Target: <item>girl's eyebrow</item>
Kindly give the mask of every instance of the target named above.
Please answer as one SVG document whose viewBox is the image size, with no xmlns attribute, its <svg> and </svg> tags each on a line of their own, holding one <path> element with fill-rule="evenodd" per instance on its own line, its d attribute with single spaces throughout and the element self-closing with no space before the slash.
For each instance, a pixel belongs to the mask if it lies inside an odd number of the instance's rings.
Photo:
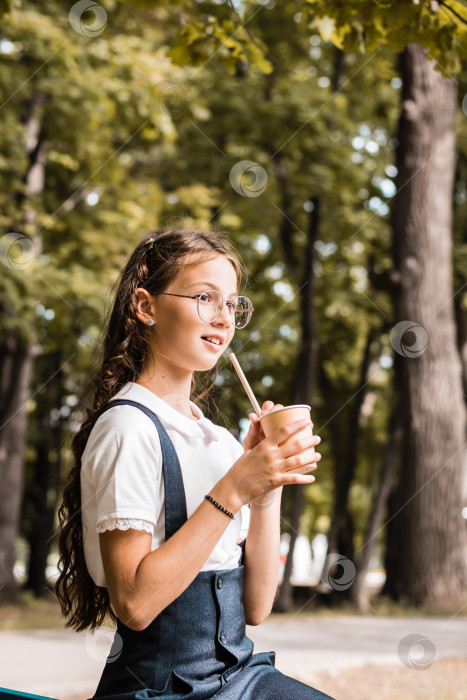
<svg viewBox="0 0 467 700">
<path fill-rule="evenodd" d="M 200 288 L 201 291 L 204 291 L 212 289 L 217 291 L 221 293 L 220 288 L 215 284 L 211 282 L 207 281 L 200 281 L 202 282 L 197 282 L 192 284 L 188 286 L 188 289 L 195 288 L 195 287 Z M 238 296 L 238 293 L 236 291 L 229 295 L 230 296 Z"/>
</svg>

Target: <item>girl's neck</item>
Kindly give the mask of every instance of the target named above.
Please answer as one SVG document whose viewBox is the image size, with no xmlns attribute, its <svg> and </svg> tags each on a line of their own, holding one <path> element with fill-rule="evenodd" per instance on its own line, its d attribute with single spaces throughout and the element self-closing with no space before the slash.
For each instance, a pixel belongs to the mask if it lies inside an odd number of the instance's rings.
<svg viewBox="0 0 467 700">
<path fill-rule="evenodd" d="M 175 381 L 171 378 L 144 371 L 137 379 L 135 383 L 140 385 L 151 391 L 173 408 L 185 416 L 194 420 L 198 420 L 198 416 L 193 411 L 190 400 L 191 384 L 191 377 L 187 378 L 183 381 Z"/>
</svg>

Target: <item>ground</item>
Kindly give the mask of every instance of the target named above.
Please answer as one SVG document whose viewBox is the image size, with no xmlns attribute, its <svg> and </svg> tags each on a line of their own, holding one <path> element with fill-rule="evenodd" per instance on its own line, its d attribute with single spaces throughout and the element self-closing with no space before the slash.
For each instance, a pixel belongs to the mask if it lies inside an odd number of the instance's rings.
<svg viewBox="0 0 467 700">
<path fill-rule="evenodd" d="M 435 661 L 429 670 L 419 671 L 391 666 L 366 666 L 355 669 L 341 671 L 333 677 L 326 673 L 314 674 L 305 674 L 298 679 L 311 685 L 339 700 L 465 700 L 467 692 L 467 659 L 442 659 Z"/>
<path fill-rule="evenodd" d="M 466 700 L 467 676 L 466 608 L 451 617 L 429 616 L 418 610 L 399 609 L 380 603 L 378 611 L 373 607 L 373 617 L 355 615 L 337 616 L 335 612 L 319 610 L 306 614 L 303 609 L 286 616 L 272 614 L 265 623 L 248 631 L 255 636 L 255 648 L 276 649 L 282 664 L 289 665 L 283 671 L 339 700 Z M 62 651 L 65 659 L 76 654 L 76 666 L 80 668 L 83 661 L 92 667 L 92 661 L 83 648 L 79 635 L 65 630 L 56 599 L 51 595 L 44 599 L 35 599 L 30 593 L 22 592 L 17 605 L 3 604 L 0 625 L 0 645 L 4 659 L 10 653 L 10 666 L 14 666 L 18 653 L 13 645 L 18 643 L 32 665 L 29 647 L 45 653 L 49 644 L 56 644 L 52 657 Z M 434 660 L 421 670 L 406 668 L 396 656 L 397 641 L 408 632 L 421 632 L 434 641 L 438 655 Z M 321 669 L 329 668 L 339 660 L 339 651 L 347 657 L 355 649 L 361 654 L 366 665 L 345 665 L 331 673 Z M 40 693 L 64 700 L 86 700 L 91 694 L 77 694 L 78 688 L 66 694 L 59 682 L 57 687 L 45 689 Z M 388 658 L 391 663 L 381 663 L 376 652 L 393 649 Z M 89 668 L 89 687 L 95 687 L 97 677 L 95 668 Z M 22 672 L 15 669 L 9 684 L 4 680 L 7 687 L 16 687 L 15 680 Z M 48 651 L 45 660 L 37 664 L 36 674 L 40 672 L 50 655 Z M 304 653 L 300 639 L 307 639 L 308 652 Z M 72 675 L 70 669 L 64 676 Z"/>
<path fill-rule="evenodd" d="M 334 677 L 327 674 L 300 675 L 299 680 L 305 682 L 339 700 L 398 700 L 465 700 L 467 685 L 467 661 L 463 659 L 441 659 L 433 664 L 430 673 L 394 667 L 380 666 L 368 666 L 340 672 Z M 86 700 L 83 696 L 63 697 L 63 700 Z"/>
</svg>

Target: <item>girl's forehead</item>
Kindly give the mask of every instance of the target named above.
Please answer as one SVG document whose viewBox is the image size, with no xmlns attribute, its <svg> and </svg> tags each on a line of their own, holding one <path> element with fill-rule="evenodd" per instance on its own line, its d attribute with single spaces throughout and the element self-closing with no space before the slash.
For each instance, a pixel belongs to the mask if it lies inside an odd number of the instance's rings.
<svg viewBox="0 0 467 700">
<path fill-rule="evenodd" d="M 228 257 L 223 255 L 207 258 L 198 255 L 187 257 L 184 261 L 180 268 L 176 279 L 178 282 L 183 281 L 184 284 L 194 284 L 198 282 L 214 282 L 218 284 L 222 283 L 232 287 L 234 291 L 237 286 L 237 274 L 234 266 Z"/>
</svg>

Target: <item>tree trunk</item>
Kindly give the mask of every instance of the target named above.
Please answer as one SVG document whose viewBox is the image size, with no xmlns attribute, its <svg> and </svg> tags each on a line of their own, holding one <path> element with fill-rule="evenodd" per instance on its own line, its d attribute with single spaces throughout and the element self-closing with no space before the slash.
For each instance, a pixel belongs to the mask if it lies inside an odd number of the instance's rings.
<svg viewBox="0 0 467 700">
<path fill-rule="evenodd" d="M 330 569 L 334 566 L 336 555 L 349 559 L 353 564 L 354 556 L 354 547 L 353 538 L 354 530 L 353 521 L 349 508 L 349 494 L 357 466 L 358 460 L 358 449 L 360 429 L 360 413 L 366 392 L 367 378 L 370 362 L 370 349 L 373 338 L 373 331 L 369 329 L 361 362 L 358 388 L 350 407 L 349 422 L 347 433 L 346 449 L 343 451 L 336 446 L 342 443 L 342 437 L 339 433 L 335 419 L 330 420 L 332 439 L 336 445 L 334 454 L 339 457 L 335 470 L 335 489 L 333 509 L 331 517 L 331 524 L 328 536 L 328 551 L 322 575 L 322 580 L 332 580 Z M 338 586 L 334 589 L 340 598 L 351 596 L 350 587 Z"/>
<path fill-rule="evenodd" d="M 297 359 L 292 397 L 292 403 L 304 403 L 312 405 L 312 400 L 315 368 L 318 351 L 318 338 L 316 326 L 314 302 L 315 286 L 313 269 L 316 257 L 315 243 L 318 238 L 320 219 L 320 201 L 317 197 L 312 199 L 314 206 L 310 214 L 308 236 L 305 259 L 305 267 L 300 291 L 301 327 L 302 331 L 300 348 Z M 292 589 L 290 578 L 292 571 L 294 546 L 299 533 L 300 524 L 305 498 L 304 485 L 292 485 L 292 512 L 290 526 L 290 545 L 285 565 L 283 579 L 275 606 L 275 610 L 279 612 L 289 612 L 292 607 Z M 287 497 L 289 487 L 283 487 L 283 500 Z"/>
<path fill-rule="evenodd" d="M 332 83 L 332 89 L 334 93 L 340 90 L 342 86 L 342 81 L 344 74 L 344 70 L 345 54 L 343 50 L 335 46 L 334 51 L 334 67 Z"/>
<path fill-rule="evenodd" d="M 457 333 L 457 345 L 461 361 L 463 381 L 463 388 L 464 400 L 467 407 L 467 273 L 464 267 L 455 275 L 455 283 L 456 289 L 454 299 Z M 462 230 L 462 236 L 460 244 L 467 247 L 467 228 L 464 226 Z M 467 157 L 459 155 L 458 162 L 458 166 L 462 163 L 465 169 Z M 453 198 L 453 207 L 455 213 L 456 202 Z"/>
<path fill-rule="evenodd" d="M 61 351 L 58 350 L 40 358 L 37 364 L 42 371 L 39 383 L 44 389 L 36 394 L 37 410 L 39 427 L 36 446 L 36 459 L 33 465 L 24 494 L 25 511 L 22 516 L 27 528 L 26 536 L 30 546 L 28 577 L 25 588 L 32 590 L 36 597 L 43 596 L 47 589 L 46 566 L 54 532 L 54 518 L 60 485 L 60 465 L 62 430 L 60 417 L 52 413 L 60 409 L 63 393 Z"/>
<path fill-rule="evenodd" d="M 467 289 L 467 278 L 464 277 L 462 287 L 456 294 L 454 299 L 457 330 L 457 341 L 458 349 L 461 360 L 462 367 L 463 389 L 464 399 L 467 406 L 467 310 L 462 302 L 462 298 L 465 294 L 465 290 Z"/>
<path fill-rule="evenodd" d="M 27 402 L 30 396 L 30 387 L 33 363 L 33 353 L 31 348 L 20 344 L 17 335 L 10 331 L 1 345 L 0 353 L 2 360 L 0 371 L 0 404 L 1 408 L 0 433 L 0 597 L 5 600 L 15 600 L 18 590 L 18 585 L 13 575 L 13 567 L 16 556 L 15 551 L 19 520 L 23 479 L 23 469 L 27 428 Z"/>
<path fill-rule="evenodd" d="M 390 531 L 398 540 L 389 544 L 392 560 L 386 589 L 396 598 L 406 597 L 414 605 L 449 603 L 454 605 L 465 600 L 467 581 L 467 527 L 461 515 L 465 464 L 466 411 L 462 393 L 461 363 L 457 349 L 453 299 L 451 224 L 455 150 L 454 135 L 454 118 L 456 106 L 456 89 L 454 81 L 443 78 L 428 60 L 420 46 L 413 43 L 402 54 L 402 108 L 398 133 L 396 193 L 393 212 L 394 240 L 394 305 L 396 322 L 411 322 L 412 330 L 395 325 L 391 339 L 400 363 L 400 391 L 405 430 L 400 480 L 394 511 L 397 526 Z"/>
<path fill-rule="evenodd" d="M 467 271 L 464 265 L 455 265 L 454 283 L 455 287 L 454 301 L 457 332 L 457 344 L 462 366 L 464 400 L 467 408 Z M 455 189 L 457 190 L 458 182 L 464 180 L 467 167 L 467 154 L 460 152 L 457 155 L 457 165 L 455 175 Z M 467 228 L 464 224 L 461 228 L 460 240 L 457 243 L 461 246 L 467 248 Z M 455 217 L 458 204 L 455 197 L 453 197 L 453 216 Z M 467 497 L 467 478 L 466 481 L 466 487 L 465 500 Z"/>
<path fill-rule="evenodd" d="M 370 348 L 373 338 L 371 329 L 367 336 L 360 369 L 360 377 L 357 392 L 352 403 L 349 419 L 348 442 L 339 480 L 337 479 L 331 527 L 329 534 L 329 552 L 338 552 L 350 558 L 354 557 L 353 546 L 353 541 L 350 535 L 353 530 L 353 526 L 348 511 L 348 495 L 354 478 L 358 460 L 358 446 L 360 414 L 366 392 L 365 389 L 370 361 Z"/>
<path fill-rule="evenodd" d="M 29 398 L 34 357 L 40 350 L 38 346 L 27 347 L 18 332 L 8 329 L 2 344 L 0 356 L 0 404 L 1 408 L 0 441 L 0 595 L 6 599 L 16 598 L 18 588 L 12 570 L 15 557 L 15 548 L 18 531 L 22 493 L 24 461 L 27 427 L 27 416 L 26 405 Z M 35 230 L 37 215 L 35 203 L 43 194 L 45 178 L 45 167 L 49 143 L 42 138 L 42 121 L 46 96 L 38 93 L 31 101 L 24 124 L 24 142 L 29 164 L 24 176 L 24 189 L 16 198 L 21 214 L 20 231 L 23 227 L 34 243 L 35 255 L 40 255 L 42 248 L 42 238 Z M 0 309 L 5 315 L 12 314 L 3 302 Z"/>
<path fill-rule="evenodd" d="M 368 591 L 365 584 L 365 577 L 368 570 L 371 557 L 376 547 L 378 535 L 381 529 L 386 504 L 394 484 L 396 469 L 400 456 L 400 450 L 403 433 L 400 408 L 397 404 L 391 415 L 389 423 L 388 439 L 382 460 L 380 477 L 377 492 L 374 499 L 365 538 L 365 543 L 356 554 L 360 556 L 356 564 L 356 575 L 355 580 L 350 590 L 350 596 L 353 603 L 357 608 L 363 611 L 368 611 Z"/>
<path fill-rule="evenodd" d="M 279 237 L 286 265 L 291 278 L 295 276 L 297 271 L 297 259 L 295 253 L 293 242 L 293 233 L 295 227 L 293 221 L 293 205 L 287 169 L 282 155 L 278 154 L 274 154 L 273 159 L 278 188 L 280 194 L 281 220 L 279 233 Z M 275 150 L 271 149 L 272 153 Z"/>
</svg>

